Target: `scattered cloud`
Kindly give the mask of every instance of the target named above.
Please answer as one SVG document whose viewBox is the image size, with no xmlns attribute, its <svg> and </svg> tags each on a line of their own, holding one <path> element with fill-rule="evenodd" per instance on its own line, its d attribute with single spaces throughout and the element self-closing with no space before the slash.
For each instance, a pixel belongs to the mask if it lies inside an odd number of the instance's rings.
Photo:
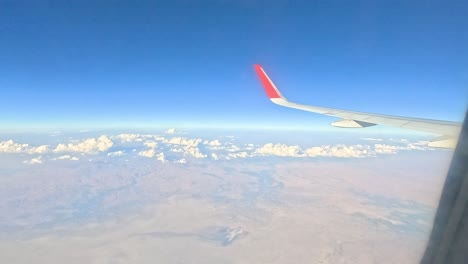
<svg viewBox="0 0 468 264">
<path fill-rule="evenodd" d="M 401 147 L 397 146 L 390 145 L 384 144 L 375 144 L 374 147 L 375 152 L 379 154 L 396 154 L 397 152 Z"/>
<path fill-rule="evenodd" d="M 173 147 L 175 148 L 171 148 L 170 150 L 171 152 L 180 153 L 185 151 L 181 148 L 179 147 Z"/>
<path fill-rule="evenodd" d="M 211 141 L 205 141 L 206 143 L 204 144 L 212 147 L 218 147 L 222 145 L 220 141 L 218 140 L 215 140 Z"/>
<path fill-rule="evenodd" d="M 219 140 L 215 140 L 209 141 L 210 140 L 206 140 L 202 143 L 205 145 L 210 149 L 213 150 L 219 150 L 226 149 L 226 148 Z M 232 143 L 230 143 L 225 144 L 228 145 Z"/>
<path fill-rule="evenodd" d="M 227 157 L 232 158 L 241 158 L 252 157 L 252 155 L 247 153 L 248 152 L 242 151 L 244 152 L 230 153 L 228 154 Z"/>
<path fill-rule="evenodd" d="M 383 139 L 379 138 L 361 138 L 361 140 L 372 141 L 383 141 Z"/>
<path fill-rule="evenodd" d="M 116 136 L 116 138 L 121 140 L 121 142 L 132 142 L 136 141 L 139 142 L 143 141 L 143 136 L 139 134 L 120 134 Z"/>
<path fill-rule="evenodd" d="M 114 145 L 111 139 L 105 135 L 100 136 L 102 137 L 96 138 L 90 138 L 75 144 L 71 143 L 65 144 L 59 144 L 54 150 L 54 152 L 77 152 L 89 154 L 106 151 Z"/>
<path fill-rule="evenodd" d="M 40 145 L 42 146 L 35 147 L 31 147 L 27 152 L 30 154 L 42 154 L 48 152 L 48 147 L 50 146 L 46 145 Z"/>
<path fill-rule="evenodd" d="M 125 155 L 125 152 L 121 150 L 120 151 L 110 152 L 107 154 L 107 156 L 112 157 Z"/>
<path fill-rule="evenodd" d="M 58 157 L 51 160 L 69 160 L 76 161 L 80 159 L 77 157 L 73 157 L 69 155 L 65 155 Z"/>
<path fill-rule="evenodd" d="M 64 155 L 57 158 L 58 159 L 60 160 L 65 159 L 69 159 L 72 157 L 69 155 Z"/>
<path fill-rule="evenodd" d="M 181 159 L 175 161 L 175 163 L 178 163 L 183 164 L 187 163 L 186 159 L 185 158 L 181 158 Z"/>
<path fill-rule="evenodd" d="M 400 150 L 426 150 L 430 149 L 429 147 L 425 146 L 427 141 L 419 141 L 415 143 L 409 143 L 405 145 L 399 146 L 383 144 L 375 144 L 374 147 L 376 153 L 383 154 L 395 154 Z"/>
<path fill-rule="evenodd" d="M 411 142 L 407 139 L 403 138 L 394 139 L 396 138 L 391 138 L 388 140 L 392 142 L 403 143 L 408 143 Z"/>
<path fill-rule="evenodd" d="M 41 164 L 43 163 L 42 158 L 42 156 L 37 156 L 39 157 L 33 158 L 30 160 L 25 161 L 22 163 L 29 164 Z"/>
<path fill-rule="evenodd" d="M 152 148 L 156 148 L 158 144 L 158 142 L 154 141 L 147 141 L 143 143 L 146 147 Z"/>
<path fill-rule="evenodd" d="M 42 145 L 37 147 L 33 147 L 28 144 L 22 144 L 16 143 L 12 140 L 6 140 L 8 141 L 4 141 L 0 142 L 0 153 L 18 153 L 39 154 L 47 153 L 49 145 Z"/>
<path fill-rule="evenodd" d="M 411 144 L 403 146 L 398 146 L 383 144 L 375 144 L 373 147 L 368 145 L 352 145 L 348 146 L 343 144 L 339 144 L 332 146 L 320 146 L 308 148 L 303 150 L 297 145 L 290 146 L 283 144 L 277 144 L 269 143 L 255 150 L 255 154 L 262 155 L 267 155 L 289 157 L 316 157 L 320 156 L 325 157 L 353 158 L 372 157 L 378 154 L 395 154 L 402 150 L 423 150 L 427 148 Z"/>
<path fill-rule="evenodd" d="M 123 150 L 115 151 L 104 154 L 110 157 L 114 157 L 132 154 L 134 152 L 141 157 L 155 158 L 163 162 L 167 161 L 166 155 L 170 152 L 169 161 L 176 163 L 183 163 L 188 157 L 201 159 L 210 157 L 212 160 L 246 158 L 258 156 L 299 157 L 326 157 L 353 158 L 374 157 L 378 155 L 396 154 L 401 151 L 416 150 L 428 150 L 427 141 L 410 142 L 406 139 L 389 139 L 390 144 L 379 143 L 384 139 L 376 138 L 360 138 L 363 140 L 376 142 L 373 144 L 366 144 L 346 145 L 342 144 L 315 146 L 307 148 L 302 148 L 298 145 L 290 145 L 279 143 L 269 143 L 257 147 L 252 143 L 244 143 L 236 146 L 233 142 L 223 142 L 217 139 L 212 140 L 206 139 L 183 137 L 173 137 L 167 138 L 157 135 L 127 134 L 120 134 L 112 137 L 105 135 L 94 138 L 90 138 L 79 141 L 72 141 L 68 143 L 60 143 L 55 146 L 46 145 L 34 146 L 27 144 L 22 144 L 9 140 L 0 142 L 0 153 L 13 153 L 42 154 L 50 152 L 60 153 L 64 152 L 65 155 L 52 159 L 57 160 L 65 159 L 70 160 L 78 160 L 78 157 L 72 157 L 70 153 L 93 154 L 104 153 L 114 146 L 112 139 L 116 141 L 117 147 L 128 142 L 133 142 L 131 151 L 127 153 Z M 30 164 L 42 162 L 41 158 L 27 161 Z"/>
<path fill-rule="evenodd" d="M 184 155 L 190 155 L 196 158 L 206 158 L 207 156 L 206 154 L 200 153 L 202 152 L 198 149 L 200 148 L 189 146 L 185 146 L 184 149 Z"/>
<path fill-rule="evenodd" d="M 157 154 L 156 155 L 157 160 L 162 161 L 160 162 L 164 163 L 166 162 L 165 155 L 163 152 L 161 152 Z"/>
<path fill-rule="evenodd" d="M 164 132 L 168 134 L 172 134 L 176 133 L 176 128 L 171 128 L 167 130 Z"/>
<path fill-rule="evenodd" d="M 154 156 L 156 153 L 154 149 L 152 147 L 151 149 L 142 151 L 137 154 L 140 156 L 147 157 L 149 158 L 154 157 Z"/>
<path fill-rule="evenodd" d="M 308 148 L 304 152 L 306 156 L 311 157 L 321 156 L 328 157 L 351 158 L 358 158 L 370 156 L 375 156 L 370 150 L 370 146 L 365 145 L 354 145 L 348 146 L 340 144 L 333 146 L 325 146 Z"/>
<path fill-rule="evenodd" d="M 228 143 L 225 149 L 226 149 L 226 151 L 232 152 L 236 152 L 242 150 L 239 147 L 231 143 Z"/>
<path fill-rule="evenodd" d="M 164 141 L 163 142 L 167 144 L 180 145 L 196 147 L 202 142 L 202 139 L 191 139 L 183 137 L 172 137 L 174 138 L 162 140 Z"/>
<path fill-rule="evenodd" d="M 254 144 L 245 144 L 246 148 L 245 146 L 245 150 L 250 150 L 254 149 Z"/>
<path fill-rule="evenodd" d="M 27 144 L 22 144 L 16 143 L 12 140 L 6 140 L 8 141 L 4 141 L 0 142 L 0 152 L 5 153 L 20 153 L 27 152 L 28 148 L 29 150 L 29 145 Z"/>
<path fill-rule="evenodd" d="M 255 153 L 262 155 L 286 156 L 289 157 L 300 157 L 304 156 L 299 146 L 293 145 L 295 146 L 288 146 L 284 144 L 278 144 L 268 143 L 263 146 L 255 150 Z"/>
<path fill-rule="evenodd" d="M 167 161 L 164 153 L 162 152 L 157 153 L 154 148 L 149 148 L 151 149 L 141 151 L 137 154 L 140 156 L 147 157 L 147 158 L 151 158 L 156 157 L 156 159 L 164 163 Z"/>
<path fill-rule="evenodd" d="M 170 145 L 177 145 L 180 147 L 173 147 L 169 150 L 172 152 L 183 152 L 185 156 L 186 155 L 190 155 L 196 158 L 205 158 L 208 156 L 205 154 L 201 153 L 200 148 L 199 150 L 198 146 L 202 141 L 202 139 L 191 139 L 183 137 L 175 137 L 173 138 L 164 140 L 163 143 Z"/>
</svg>

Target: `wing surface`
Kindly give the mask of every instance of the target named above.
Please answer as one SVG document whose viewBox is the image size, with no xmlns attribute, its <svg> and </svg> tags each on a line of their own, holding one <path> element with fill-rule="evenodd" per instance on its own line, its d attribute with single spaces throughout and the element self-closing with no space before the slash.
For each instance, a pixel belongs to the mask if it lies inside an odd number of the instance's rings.
<svg viewBox="0 0 468 264">
<path fill-rule="evenodd" d="M 306 111 L 335 117 L 343 119 L 336 122 L 332 123 L 333 126 L 349 128 L 354 128 L 367 127 L 379 124 L 390 126 L 410 129 L 437 134 L 444 136 L 437 139 L 434 143 L 438 142 L 441 140 L 445 141 L 450 140 L 455 144 L 461 128 L 461 123 L 448 121 L 398 116 L 351 111 L 318 106 L 314 106 L 295 103 L 289 101 L 283 96 L 275 85 L 268 76 L 260 65 L 256 64 L 254 67 L 263 86 L 270 100 L 274 103 L 282 106 Z M 441 146 L 432 145 L 435 147 L 445 147 Z"/>
</svg>

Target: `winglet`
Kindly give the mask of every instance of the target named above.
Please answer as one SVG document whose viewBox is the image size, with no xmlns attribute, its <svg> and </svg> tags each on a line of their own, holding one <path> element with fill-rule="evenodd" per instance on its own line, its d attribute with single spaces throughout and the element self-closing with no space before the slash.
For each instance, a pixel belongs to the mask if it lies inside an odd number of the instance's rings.
<svg viewBox="0 0 468 264">
<path fill-rule="evenodd" d="M 280 98 L 284 99 L 284 98 L 276 87 L 274 83 L 272 82 L 263 69 L 259 64 L 255 64 L 254 67 L 261 82 L 267 94 L 270 99 Z"/>
</svg>

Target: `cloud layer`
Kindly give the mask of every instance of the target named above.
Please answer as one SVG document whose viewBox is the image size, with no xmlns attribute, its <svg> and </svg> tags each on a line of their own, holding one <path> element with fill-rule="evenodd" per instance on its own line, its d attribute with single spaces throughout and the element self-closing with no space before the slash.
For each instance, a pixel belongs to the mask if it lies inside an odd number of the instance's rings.
<svg viewBox="0 0 468 264">
<path fill-rule="evenodd" d="M 426 141 L 411 142 L 406 139 L 392 139 L 360 138 L 365 141 L 376 142 L 372 144 L 357 144 L 349 145 L 343 144 L 302 147 L 298 145 L 290 145 L 279 143 L 266 143 L 262 145 L 258 145 L 251 143 L 236 144 L 236 140 L 230 137 L 226 140 L 194 138 L 180 136 L 141 134 L 130 134 L 126 133 L 113 136 L 102 135 L 98 137 L 71 141 L 67 143 L 59 143 L 55 146 L 45 145 L 33 146 L 8 140 L 0 142 L 0 153 L 21 154 L 38 154 L 42 155 L 25 161 L 26 164 L 40 164 L 47 160 L 65 160 L 76 161 L 81 159 L 75 155 L 103 155 L 110 158 L 122 156 L 131 157 L 142 157 L 154 159 L 163 163 L 168 162 L 183 164 L 190 162 L 195 159 L 226 160 L 269 156 L 303 158 L 325 157 L 344 158 L 363 158 L 381 155 L 397 154 L 401 151 L 424 150 L 429 150 Z M 171 134 L 167 130 L 165 133 Z"/>
</svg>

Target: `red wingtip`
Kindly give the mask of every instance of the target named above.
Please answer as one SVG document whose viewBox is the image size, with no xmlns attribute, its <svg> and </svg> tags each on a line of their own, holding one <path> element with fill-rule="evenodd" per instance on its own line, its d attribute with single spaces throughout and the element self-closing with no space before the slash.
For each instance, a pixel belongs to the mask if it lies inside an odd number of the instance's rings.
<svg viewBox="0 0 468 264">
<path fill-rule="evenodd" d="M 259 64 L 255 64 L 254 67 L 261 82 L 267 94 L 270 99 L 277 98 L 281 98 L 280 94 L 279 94 L 274 86 L 274 85 L 268 77 L 261 66 Z"/>
</svg>

